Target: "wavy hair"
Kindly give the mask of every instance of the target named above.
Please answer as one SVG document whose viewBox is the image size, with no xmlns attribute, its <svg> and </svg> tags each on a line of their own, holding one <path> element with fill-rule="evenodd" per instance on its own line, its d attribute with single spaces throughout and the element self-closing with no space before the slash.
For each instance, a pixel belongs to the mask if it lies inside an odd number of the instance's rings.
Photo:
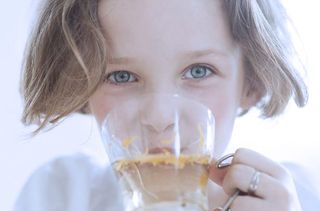
<svg viewBox="0 0 320 211">
<path fill-rule="evenodd" d="M 45 1 L 34 29 L 25 53 L 24 71 L 21 84 L 22 94 L 25 100 L 25 105 L 22 120 L 25 124 L 37 123 L 39 126 L 35 133 L 39 132 L 49 124 L 55 124 L 71 113 L 76 111 L 86 113 L 86 106 L 88 99 L 95 91 L 102 81 L 106 67 L 107 51 L 105 43 L 106 41 L 99 22 L 98 13 L 99 0 L 49 0 Z M 287 18 L 284 9 L 279 1 L 261 0 L 220 0 L 230 23 L 230 28 L 233 38 L 241 47 L 244 53 L 246 82 L 252 90 L 260 93 L 261 99 L 257 105 L 264 117 L 272 117 L 282 113 L 292 96 L 298 106 L 304 106 L 307 100 L 307 89 L 296 68 L 291 57 L 294 52 L 286 25 Z"/>
</svg>

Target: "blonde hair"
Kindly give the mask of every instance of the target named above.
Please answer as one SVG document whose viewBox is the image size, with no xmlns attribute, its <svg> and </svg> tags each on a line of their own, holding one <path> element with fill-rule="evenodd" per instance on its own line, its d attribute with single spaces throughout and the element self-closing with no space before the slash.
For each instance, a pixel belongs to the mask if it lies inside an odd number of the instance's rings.
<svg viewBox="0 0 320 211">
<path fill-rule="evenodd" d="M 301 107 L 306 104 L 308 96 L 306 87 L 297 69 L 293 64 L 294 55 L 296 53 L 290 39 L 290 35 L 286 26 L 288 18 L 283 7 L 279 1 L 261 0 L 223 0 L 223 5 L 230 22 L 230 29 L 234 39 L 241 47 L 244 53 L 246 68 L 246 78 L 250 88 L 255 91 L 260 93 L 261 97 L 261 101 L 257 105 L 261 110 L 263 117 L 272 117 L 282 113 L 291 97 L 293 96 L 296 104 Z"/>
<path fill-rule="evenodd" d="M 38 123 L 40 127 L 34 132 L 38 132 L 50 123 L 55 123 L 72 112 L 79 111 L 84 113 L 88 99 L 98 87 L 102 81 L 106 67 L 107 51 L 103 34 L 98 18 L 98 0 L 79 1 L 75 0 L 47 0 L 43 8 L 26 52 L 23 78 L 22 83 L 22 91 L 25 101 L 25 106 L 22 121 L 26 124 Z M 283 111 L 292 95 L 297 105 L 302 106 L 306 103 L 307 93 L 305 85 L 290 59 L 292 46 L 288 40 L 289 34 L 286 29 L 284 10 L 278 1 L 260 0 L 221 0 L 230 22 L 230 27 L 234 40 L 239 43 L 244 53 L 246 68 L 246 81 L 251 90 L 259 92 L 261 96 L 261 100 L 258 106 L 261 110 L 264 117 L 270 117 L 275 116 Z"/>
</svg>

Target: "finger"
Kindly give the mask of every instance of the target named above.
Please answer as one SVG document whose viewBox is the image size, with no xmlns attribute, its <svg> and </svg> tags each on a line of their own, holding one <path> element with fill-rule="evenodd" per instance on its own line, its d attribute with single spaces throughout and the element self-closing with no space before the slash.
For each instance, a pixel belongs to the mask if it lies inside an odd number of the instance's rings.
<svg viewBox="0 0 320 211">
<path fill-rule="evenodd" d="M 232 153 L 233 154 L 228 154 L 224 156 L 217 160 L 214 160 L 211 164 L 209 168 L 209 178 L 216 183 L 216 184 L 221 185 L 224 177 L 227 172 L 229 167 L 232 163 L 232 161 L 234 154 Z"/>
<path fill-rule="evenodd" d="M 252 167 L 241 164 L 233 164 L 229 169 L 225 176 L 223 181 L 222 186 L 225 192 L 230 195 L 237 189 L 243 192 L 247 193 L 254 174 L 255 174 L 256 170 Z M 283 185 L 279 181 L 272 177 L 268 175 L 261 172 L 259 176 L 259 180 L 256 191 L 255 191 L 254 195 L 263 199 L 273 199 L 279 196 L 278 192 L 279 193 L 283 193 L 282 189 Z"/>
<path fill-rule="evenodd" d="M 209 177 L 212 181 L 221 186 L 222 186 L 223 180 L 225 176 L 226 175 L 229 168 L 230 167 L 222 168 L 224 169 L 219 169 L 214 165 L 216 164 L 211 164 L 209 168 Z"/>
<path fill-rule="evenodd" d="M 270 204 L 263 200 L 259 198 L 256 198 L 248 196 L 238 196 L 231 205 L 230 208 L 231 211 L 248 211 L 267 210 L 274 210 L 273 207 L 270 206 Z"/>
<path fill-rule="evenodd" d="M 254 151 L 247 149 L 243 148 L 239 149 L 235 152 L 234 157 L 232 161 L 233 164 L 242 164 L 250 166 L 257 170 L 265 173 L 273 177 L 281 180 L 282 179 L 288 175 L 288 174 L 285 168 L 279 164 L 268 158 Z"/>
</svg>

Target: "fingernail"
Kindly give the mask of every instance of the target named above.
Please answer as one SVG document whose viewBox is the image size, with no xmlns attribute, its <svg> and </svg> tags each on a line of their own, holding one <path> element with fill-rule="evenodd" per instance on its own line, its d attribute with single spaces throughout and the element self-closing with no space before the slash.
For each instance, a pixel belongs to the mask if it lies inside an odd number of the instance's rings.
<svg viewBox="0 0 320 211">
<path fill-rule="evenodd" d="M 234 153 L 230 153 L 232 154 L 228 154 L 224 156 L 217 160 L 216 164 L 216 168 L 221 169 L 225 168 L 231 165 L 232 161 L 233 156 L 234 158 Z M 232 159 L 231 160 L 231 161 L 228 160 Z"/>
</svg>

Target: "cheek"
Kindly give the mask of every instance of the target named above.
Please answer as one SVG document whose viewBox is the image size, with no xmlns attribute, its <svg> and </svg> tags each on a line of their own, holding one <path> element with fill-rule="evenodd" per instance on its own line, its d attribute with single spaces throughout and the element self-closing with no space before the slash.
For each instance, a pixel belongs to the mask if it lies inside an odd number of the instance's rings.
<svg viewBox="0 0 320 211">
<path fill-rule="evenodd" d="M 136 90 L 132 89 L 133 90 L 124 89 L 124 90 L 116 88 L 111 88 L 106 85 L 103 85 L 90 97 L 89 102 L 89 107 L 91 112 L 95 117 L 99 125 L 101 124 L 105 117 L 107 113 L 108 113 L 114 108 L 115 108 L 120 105 L 124 102 L 129 100 L 134 99 L 138 96 Z"/>
<path fill-rule="evenodd" d="M 89 100 L 89 107 L 92 114 L 96 119 L 100 126 L 105 117 L 108 112 L 113 108 L 115 104 L 114 100 L 111 99 L 113 98 L 106 99 L 106 97 L 103 93 L 103 92 L 98 90 L 98 91 L 91 96 Z"/>
<path fill-rule="evenodd" d="M 235 119 L 236 118 L 237 110 L 238 107 L 234 106 L 231 101 L 229 105 L 227 101 L 221 101 L 214 105 L 212 109 L 215 116 L 216 122 L 216 127 L 215 141 L 216 151 L 219 156 L 226 148 L 231 138 L 232 133 Z"/>
<path fill-rule="evenodd" d="M 203 100 L 202 101 L 206 106 L 210 108 L 214 115 L 216 124 L 215 127 L 215 155 L 220 156 L 226 148 L 230 140 L 232 133 L 235 119 L 237 115 L 238 105 L 239 107 L 239 102 L 236 92 L 225 92 L 221 94 L 219 93 L 213 93 L 211 92 L 201 96 Z"/>
</svg>

